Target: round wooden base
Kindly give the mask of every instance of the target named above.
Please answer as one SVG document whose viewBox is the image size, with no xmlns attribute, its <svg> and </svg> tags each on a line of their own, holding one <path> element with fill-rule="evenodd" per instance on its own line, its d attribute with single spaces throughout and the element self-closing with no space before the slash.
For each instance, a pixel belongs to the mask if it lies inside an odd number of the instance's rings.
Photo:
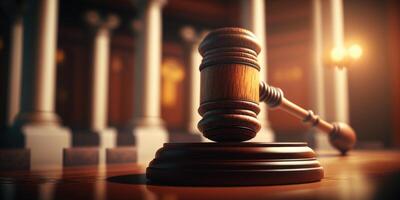
<svg viewBox="0 0 400 200">
<path fill-rule="evenodd" d="M 156 157 L 150 164 L 146 172 L 146 176 L 150 184 L 163 185 L 211 186 L 246 186 L 265 185 L 288 184 L 302 183 L 318 181 L 323 178 L 323 170 L 316 158 L 313 150 L 304 143 L 255 143 L 245 142 L 243 143 L 167 143 L 157 152 Z"/>
</svg>

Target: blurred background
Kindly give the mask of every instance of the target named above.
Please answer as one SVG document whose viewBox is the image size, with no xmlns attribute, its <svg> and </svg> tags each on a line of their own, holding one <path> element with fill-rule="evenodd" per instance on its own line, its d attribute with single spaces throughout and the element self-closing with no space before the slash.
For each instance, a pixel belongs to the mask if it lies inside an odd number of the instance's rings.
<svg viewBox="0 0 400 200">
<path fill-rule="evenodd" d="M 56 33 L 56 48 L 54 54 L 55 65 L 54 110 L 61 120 L 62 126 L 68 127 L 73 135 L 93 129 L 93 106 L 97 93 L 95 83 L 105 94 L 105 127 L 111 127 L 119 134 L 131 135 L 132 120 L 140 106 L 135 105 L 146 92 L 137 90 L 154 90 L 144 85 L 159 82 L 159 100 L 150 104 L 160 107 L 160 116 L 171 138 L 185 138 L 193 111 L 191 92 L 196 91 L 193 87 L 191 71 L 200 58 L 192 53 L 206 32 L 217 28 L 231 26 L 243 27 L 246 1 L 234 0 L 179 0 L 157 1 L 161 12 L 153 11 L 145 12 L 147 4 L 142 1 L 120 0 L 59 0 Z M 400 3 L 396 0 L 351 0 L 339 1 L 339 8 L 329 1 L 311 0 L 265 0 L 262 4 L 264 12 L 254 18 L 264 29 L 264 48 L 261 53 L 265 58 L 265 75 L 269 84 L 283 89 L 287 98 L 304 107 L 313 109 L 329 121 L 347 120 L 357 132 L 358 140 L 356 148 L 398 148 L 400 143 Z M 11 86 L 15 77 L 13 50 L 14 39 L 17 34 L 14 26 L 19 16 L 31 12 L 25 7 L 34 4 L 30 1 L 3 1 L 0 13 L 0 133 L 4 134 L 15 125 L 16 113 L 21 112 L 16 102 L 17 111 L 9 112 L 14 101 L 10 96 L 21 87 Z M 282 111 L 268 111 L 268 118 L 262 119 L 271 126 L 275 141 L 307 141 L 312 144 L 315 139 L 306 125 Z M 144 73 L 135 68 L 146 66 L 145 62 L 157 58 L 158 52 L 148 52 L 141 42 L 148 45 L 156 41 L 152 38 L 155 31 L 161 35 L 159 71 L 149 71 L 145 77 L 134 73 Z M 161 14 L 160 30 L 146 25 L 150 22 L 143 19 L 143 12 L 148 14 L 147 20 Z M 346 72 L 340 86 L 331 86 L 339 83 L 328 76 L 333 69 L 341 73 Z M 337 29 L 342 29 L 342 46 L 338 47 L 334 40 Z M 130 145 L 134 138 L 128 136 L 118 140 L 118 144 Z M 105 51 L 96 49 L 102 44 L 98 37 L 107 39 L 108 45 Z M 344 106 L 334 106 L 337 99 L 342 99 Z M 96 66 L 106 66 L 102 72 L 96 72 Z M 42 27 L 35 24 L 24 29 L 36 29 Z M 99 34 L 99 30 L 106 30 L 106 38 Z M 22 70 L 26 70 L 26 61 L 22 61 Z M 104 74 L 102 79 L 97 79 L 95 74 Z M 336 118 L 338 112 L 344 113 L 342 118 Z M 342 23 L 334 20 L 342 16 Z M 151 83 L 142 80 L 150 77 Z M 21 60 L 30 58 L 22 55 Z M 73 139 L 73 145 L 80 143 Z M 355 56 L 350 58 L 352 51 Z"/>
</svg>

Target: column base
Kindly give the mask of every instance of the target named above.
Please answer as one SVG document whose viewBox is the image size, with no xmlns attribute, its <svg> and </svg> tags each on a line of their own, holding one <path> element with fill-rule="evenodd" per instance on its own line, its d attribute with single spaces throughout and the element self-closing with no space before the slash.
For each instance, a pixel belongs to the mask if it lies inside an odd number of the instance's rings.
<svg viewBox="0 0 400 200">
<path fill-rule="evenodd" d="M 70 147 L 71 143 L 71 138 L 70 129 L 58 126 L 34 125 L 24 125 L 21 129 L 25 142 L 25 148 L 30 149 L 31 155 L 31 170 L 54 169 L 62 169 L 63 159 L 63 149 Z"/>
<path fill-rule="evenodd" d="M 195 122 L 190 122 L 188 128 L 188 134 L 199 135 L 201 139 L 201 142 L 214 142 L 205 137 L 203 135 L 197 128 L 198 121 L 197 123 L 197 121 Z"/>
<path fill-rule="evenodd" d="M 116 146 L 117 130 L 114 128 L 108 128 L 100 131 L 96 131 L 96 132 L 99 136 L 99 146 L 101 147 L 108 148 L 112 148 Z"/>
<path fill-rule="evenodd" d="M 99 163 L 105 165 L 106 163 L 106 149 L 108 148 L 112 148 L 116 147 L 117 139 L 117 133 L 116 129 L 112 128 L 109 128 L 99 131 L 96 132 L 99 137 Z"/>
<path fill-rule="evenodd" d="M 197 126 L 198 122 L 189 122 L 187 128 L 188 132 L 192 134 L 200 134 L 201 136 L 201 132 L 198 130 Z"/>
<path fill-rule="evenodd" d="M 275 136 L 273 131 L 269 126 L 265 126 L 263 124 L 260 130 L 256 135 L 255 137 L 248 141 L 251 142 L 274 142 L 275 140 Z"/>
<path fill-rule="evenodd" d="M 315 149 L 322 150 L 335 150 L 336 152 L 336 149 L 330 144 L 329 137 L 326 133 L 321 132 L 317 130 L 315 130 L 313 136 L 314 134 L 315 148 Z"/>
<path fill-rule="evenodd" d="M 56 113 L 52 112 L 38 112 L 34 111 L 36 112 L 29 112 L 19 113 L 16 118 L 14 125 L 14 126 L 19 127 L 21 127 L 27 125 L 38 125 L 42 126 L 43 125 L 54 126 L 58 126 L 62 123 L 59 117 Z"/>
<path fill-rule="evenodd" d="M 133 126 L 129 126 L 122 128 L 118 130 L 117 129 L 116 146 L 118 147 L 122 146 L 126 147 L 127 146 L 134 147 L 136 142 L 135 143 L 135 138 L 133 134 L 132 135 Z"/>
<path fill-rule="evenodd" d="M 136 119 L 131 122 L 132 126 L 135 127 L 139 126 L 144 127 L 153 127 L 158 126 L 162 127 L 164 126 L 164 122 L 161 118 L 157 117 L 146 117 L 144 118 Z"/>
<path fill-rule="evenodd" d="M 135 126 L 133 129 L 133 133 L 136 139 L 137 157 L 137 162 L 145 167 L 147 167 L 149 163 L 155 156 L 156 151 L 163 146 L 164 143 L 168 142 L 168 133 L 165 127 L 163 126 L 154 126 L 138 125 L 140 126 Z"/>
<path fill-rule="evenodd" d="M 108 148 L 112 148 L 116 146 L 117 131 L 113 128 L 106 128 L 106 129 L 98 131 L 89 131 L 91 130 L 77 132 L 73 134 L 72 141 L 73 146 L 80 146 L 78 147 L 86 146 L 101 147 Z"/>
<path fill-rule="evenodd" d="M 176 141 L 179 142 L 214 142 L 210 140 L 203 136 L 203 134 L 198 130 L 197 126 L 198 122 L 196 121 L 188 121 L 190 122 L 185 122 L 187 123 L 186 130 L 183 134 L 186 135 L 187 138 L 191 138 L 193 140 L 184 141 L 186 140 Z M 175 142 L 171 136 L 169 142 Z M 169 135 L 172 136 L 172 134 Z M 176 135 L 178 135 L 177 133 Z"/>
<path fill-rule="evenodd" d="M 202 135 L 199 133 L 195 133 L 188 131 L 181 131 L 183 132 L 177 131 L 173 131 L 175 132 L 168 132 L 169 140 L 168 142 L 173 143 L 188 143 L 201 142 L 202 140 Z"/>
<path fill-rule="evenodd" d="M 101 164 L 105 164 L 106 162 L 106 149 L 108 148 L 112 148 L 116 147 L 117 139 L 117 133 L 116 129 L 112 128 L 107 128 L 102 130 L 96 131 L 88 131 L 78 132 L 73 134 L 73 146 L 76 147 L 98 147 L 99 153 L 99 163 Z"/>
</svg>

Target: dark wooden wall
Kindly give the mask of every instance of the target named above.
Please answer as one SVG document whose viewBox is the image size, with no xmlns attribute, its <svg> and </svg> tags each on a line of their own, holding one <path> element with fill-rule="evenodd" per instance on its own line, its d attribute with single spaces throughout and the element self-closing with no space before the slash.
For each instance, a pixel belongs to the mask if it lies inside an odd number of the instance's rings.
<svg viewBox="0 0 400 200">
<path fill-rule="evenodd" d="M 134 69 L 134 41 L 132 35 L 113 35 L 112 40 L 110 56 L 109 83 L 108 108 L 108 117 L 109 125 L 115 127 L 123 127 L 129 124 L 132 119 L 133 115 L 134 91 L 133 83 Z"/>
<path fill-rule="evenodd" d="M 384 145 L 388 146 L 392 141 L 393 123 L 397 124 L 399 121 L 392 121 L 392 113 L 394 108 L 392 104 L 392 92 L 398 90 L 398 86 L 393 85 L 391 80 L 392 76 L 400 66 L 390 66 L 389 49 L 390 42 L 395 38 L 388 39 L 388 37 L 392 28 L 388 22 L 392 19 L 388 14 L 389 1 L 359 0 L 348 0 L 345 4 L 345 31 L 347 43 L 351 43 L 356 42 L 363 46 L 364 52 L 359 62 L 353 64 L 349 69 L 350 112 L 351 122 L 358 134 L 359 140 L 364 142 L 366 146 L 379 146 Z M 397 58 L 399 53 L 397 50 Z"/>
<path fill-rule="evenodd" d="M 309 98 L 308 91 L 309 89 L 308 74 L 311 63 L 312 53 L 312 23 L 311 0 L 301 0 L 297 1 L 283 0 L 277 1 L 271 0 L 267 2 L 266 10 L 267 14 L 267 49 L 268 71 L 268 81 L 271 85 L 282 88 L 287 98 L 300 105 L 306 108 L 309 107 Z M 305 127 L 299 120 L 279 110 L 270 110 L 269 114 L 272 127 L 275 131 L 278 139 L 286 140 L 292 138 L 303 140 L 307 131 Z"/>
<path fill-rule="evenodd" d="M 91 45 L 90 34 L 83 30 L 76 28 L 60 28 L 58 40 L 57 57 L 57 79 L 56 102 L 56 111 L 62 119 L 65 125 L 73 129 L 82 129 L 88 127 L 90 110 L 91 65 Z"/>
<path fill-rule="evenodd" d="M 185 110 L 188 97 L 188 94 L 185 88 L 185 86 L 188 80 L 187 77 L 187 66 L 184 65 L 184 59 L 183 45 L 175 41 L 168 41 L 163 43 L 163 48 L 161 72 L 161 111 L 162 117 L 165 121 L 168 129 L 173 130 L 182 130 L 185 126 L 184 122 Z M 178 78 L 179 74 L 181 75 L 183 74 L 182 78 Z M 172 80 L 176 80 L 176 82 L 171 82 Z M 170 86 L 174 87 L 173 90 Z M 172 89 L 172 91 L 167 90 Z"/>
<path fill-rule="evenodd" d="M 58 50 L 58 54 L 63 54 L 64 60 L 57 62 L 57 96 L 56 100 L 57 104 L 56 111 L 62 118 L 65 125 L 75 129 L 87 129 L 89 126 L 91 103 L 92 98 L 91 93 L 92 76 L 93 68 L 92 63 L 93 47 L 93 34 L 89 27 L 84 28 L 74 27 L 64 28 L 60 28 Z M 132 118 L 133 108 L 133 80 L 134 54 L 133 45 L 134 47 L 133 35 L 117 33 L 111 35 L 110 47 L 109 70 L 108 103 L 108 122 L 110 126 L 122 128 L 128 124 Z"/>
<path fill-rule="evenodd" d="M 7 127 L 7 115 L 8 109 L 7 105 L 8 99 L 8 94 L 9 70 L 10 44 L 10 38 L 11 40 L 10 31 L 10 17 L 6 14 L 4 10 L 0 9 L 0 134 L 5 132 Z"/>
<path fill-rule="evenodd" d="M 392 145 L 398 148 L 400 147 L 400 85 L 400 25 L 400 2 L 396 0 L 389 0 L 387 5 L 388 13 L 388 35 L 389 33 L 388 42 L 388 49 L 389 63 L 391 71 L 391 84 L 392 92 L 391 96 L 393 101 L 391 101 L 393 106 L 391 110 L 392 114 L 393 133 L 391 138 L 393 138 L 391 142 Z"/>
</svg>

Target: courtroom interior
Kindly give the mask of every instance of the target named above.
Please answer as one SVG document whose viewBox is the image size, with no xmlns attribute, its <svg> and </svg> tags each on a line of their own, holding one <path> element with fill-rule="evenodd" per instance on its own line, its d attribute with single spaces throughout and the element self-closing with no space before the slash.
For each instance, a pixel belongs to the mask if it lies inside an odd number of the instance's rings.
<svg viewBox="0 0 400 200">
<path fill-rule="evenodd" d="M 400 180 L 400 1 L 395 0 L 37 0 L 2 0 L 0 7 L 0 199 L 292 199 L 400 199 L 400 194 L 396 188 Z"/>
</svg>

